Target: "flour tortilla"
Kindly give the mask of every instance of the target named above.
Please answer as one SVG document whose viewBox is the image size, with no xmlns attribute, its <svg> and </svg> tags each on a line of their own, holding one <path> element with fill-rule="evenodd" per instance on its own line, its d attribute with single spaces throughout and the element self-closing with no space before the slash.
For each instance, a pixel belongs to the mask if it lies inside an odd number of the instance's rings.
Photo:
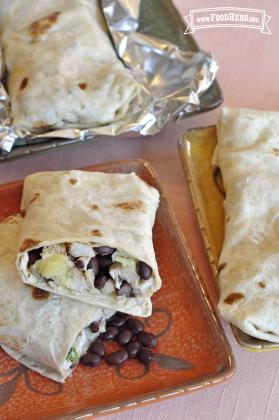
<svg viewBox="0 0 279 420">
<path fill-rule="evenodd" d="M 113 312 L 97 307 L 52 294 L 44 299 L 34 299 L 34 288 L 26 285 L 22 282 L 17 271 L 15 263 L 17 242 L 22 218 L 14 215 L 5 222 L 0 224 L 0 345 L 9 355 L 28 367 L 47 377 L 62 383 L 73 371 L 67 364 L 65 368 L 64 362 L 77 337 L 91 322 L 104 320 L 113 314 Z"/>
<path fill-rule="evenodd" d="M 218 307 L 223 318 L 232 323 L 249 335 L 266 340 L 279 343 L 279 181 L 279 113 L 244 109 L 235 109 L 223 108 L 218 125 L 218 144 L 215 152 L 214 161 L 221 169 L 226 195 L 224 203 L 226 224 L 225 229 L 225 238 L 220 259 L 220 299 Z"/>
<path fill-rule="evenodd" d="M 31 175 L 25 179 L 21 208 L 25 215 L 19 239 L 17 265 L 23 281 L 40 288 L 86 302 L 94 305 L 98 305 L 134 315 L 146 317 L 150 316 L 152 308 L 150 297 L 161 287 L 161 280 L 158 271 L 152 240 L 152 230 L 159 201 L 159 194 L 157 190 L 146 183 L 135 174 L 110 174 L 98 172 L 75 171 L 44 172 Z M 101 246 L 109 246 L 128 254 L 132 259 L 145 262 L 153 269 L 152 282 L 143 294 L 137 294 L 133 297 L 106 295 L 95 288 L 88 293 L 79 293 L 64 287 L 51 287 L 48 283 L 33 275 L 28 268 L 28 251 L 48 245 L 74 242 L 82 242 L 96 247 Z"/>
<path fill-rule="evenodd" d="M 52 129 L 75 127 L 84 128 L 106 125 L 121 120 L 128 111 L 131 102 L 139 93 L 139 86 L 129 71 L 118 58 L 108 35 L 106 25 L 97 0 L 0 0 L 1 43 L 3 48 L 4 58 L 8 74 L 8 89 L 11 100 L 12 115 L 16 127 L 36 132 L 41 132 Z"/>
</svg>

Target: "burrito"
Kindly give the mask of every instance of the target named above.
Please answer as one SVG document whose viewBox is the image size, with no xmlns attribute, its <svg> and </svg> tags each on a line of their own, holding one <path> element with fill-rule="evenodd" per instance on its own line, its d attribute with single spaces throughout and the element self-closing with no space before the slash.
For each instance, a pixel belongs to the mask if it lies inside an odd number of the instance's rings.
<svg viewBox="0 0 279 420">
<path fill-rule="evenodd" d="M 0 0 L 1 28 L 1 39 L 8 78 L 8 89 L 11 101 L 11 109 L 15 127 L 35 132 L 41 132 L 52 129 L 73 127 L 84 128 L 106 125 L 121 120 L 127 112 L 132 101 L 139 93 L 139 85 L 117 56 L 107 32 L 106 25 L 97 0 Z"/>
<path fill-rule="evenodd" d="M 43 291 L 24 284 L 21 280 L 15 265 L 16 250 L 20 227 L 21 217 L 13 216 L 0 225 L 0 344 L 7 353 L 21 363 L 44 376 L 63 383 L 77 365 L 80 358 L 87 350 L 91 344 L 101 332 L 105 331 L 106 319 L 113 315 L 114 311 L 90 305 Z"/>
<path fill-rule="evenodd" d="M 220 258 L 220 300 L 218 306 L 221 316 L 252 337 L 279 343 L 279 184 L 279 113 L 244 109 L 232 109 L 224 108 L 218 124 L 218 142 L 214 157 L 214 161 L 221 169 L 226 195 L 224 203 L 225 213 L 225 237 L 222 252 Z"/>
<path fill-rule="evenodd" d="M 150 316 L 152 307 L 150 298 L 161 286 L 152 240 L 152 230 L 159 201 L 159 191 L 138 177 L 135 173 L 125 174 L 113 174 L 72 170 L 74 171 L 45 172 L 33 174 L 25 178 L 21 207 L 21 211 L 25 216 L 22 224 L 18 248 L 17 267 L 24 282 L 45 290 L 76 299 L 91 304 L 109 308 L 133 315 L 145 317 Z"/>
</svg>

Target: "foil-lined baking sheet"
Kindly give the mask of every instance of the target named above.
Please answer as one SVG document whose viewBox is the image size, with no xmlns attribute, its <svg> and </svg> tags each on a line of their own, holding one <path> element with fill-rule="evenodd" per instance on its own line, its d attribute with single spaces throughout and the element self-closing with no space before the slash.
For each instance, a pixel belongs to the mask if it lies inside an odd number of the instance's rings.
<svg viewBox="0 0 279 420">
<path fill-rule="evenodd" d="M 0 84 L 0 150 L 2 154 L 2 160 L 9 158 L 9 153 L 14 156 L 30 154 L 35 144 L 34 152 L 68 144 L 72 144 L 78 141 L 85 141 L 106 135 L 117 135 L 134 132 L 140 135 L 149 135 L 157 133 L 170 120 L 177 117 L 183 117 L 218 105 L 221 101 L 221 94 L 218 87 L 214 81 L 218 66 L 213 56 L 203 51 L 198 51 L 189 35 L 184 35 L 185 25 L 170 0 L 103 0 L 101 4 L 116 51 L 142 87 L 141 93 L 123 120 L 105 126 L 82 129 L 74 128 L 55 130 L 38 135 L 25 131 L 16 129 L 12 124 L 9 106 L 9 98 L 4 88 L 4 84 Z M 207 95 L 206 106 L 202 105 L 203 98 Z M 22 149 L 12 146 L 26 146 Z M 192 44 L 189 49 L 189 41 Z"/>
</svg>

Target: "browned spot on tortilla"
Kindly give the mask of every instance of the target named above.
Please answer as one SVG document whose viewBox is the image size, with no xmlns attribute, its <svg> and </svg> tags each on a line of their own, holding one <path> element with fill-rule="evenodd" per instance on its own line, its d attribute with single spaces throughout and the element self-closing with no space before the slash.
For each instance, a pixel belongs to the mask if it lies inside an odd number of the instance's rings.
<svg viewBox="0 0 279 420">
<path fill-rule="evenodd" d="M 35 193 L 37 194 L 34 194 L 33 198 L 31 199 L 28 206 L 29 206 L 36 200 L 37 200 L 40 194 L 39 193 Z"/>
<path fill-rule="evenodd" d="M 96 229 L 95 229 L 91 231 L 91 234 L 94 236 L 98 236 L 98 237 L 102 236 L 102 234 L 100 230 Z"/>
<path fill-rule="evenodd" d="M 71 178 L 70 180 L 69 178 L 69 182 L 71 185 L 75 185 L 77 183 L 77 179 L 73 178 Z"/>
<path fill-rule="evenodd" d="M 85 90 L 87 87 L 87 83 L 83 82 L 84 83 L 79 83 L 79 85 L 80 89 Z"/>
<path fill-rule="evenodd" d="M 226 303 L 231 305 L 236 302 L 244 298 L 244 295 L 241 293 L 237 292 L 229 294 L 224 300 L 224 303 Z"/>
<path fill-rule="evenodd" d="M 50 293 L 47 291 L 34 287 L 32 293 L 33 298 L 36 299 L 40 300 L 47 299 L 48 299 Z"/>
<path fill-rule="evenodd" d="M 33 38 L 33 40 L 37 40 L 37 38 L 41 35 L 45 34 L 57 20 L 59 15 L 62 12 L 56 12 L 52 14 L 35 21 L 30 25 L 29 29 L 31 34 Z"/>
<path fill-rule="evenodd" d="M 227 264 L 226 262 L 223 263 L 218 266 L 218 272 L 219 272 L 225 268 Z"/>
<path fill-rule="evenodd" d="M 24 209 L 23 208 L 20 212 L 21 217 L 24 218 L 26 215 L 26 210 Z"/>
<path fill-rule="evenodd" d="M 27 86 L 28 82 L 28 78 L 26 76 L 22 81 L 20 85 L 20 90 L 22 90 Z"/>
<path fill-rule="evenodd" d="M 277 336 L 279 335 L 277 334 L 273 331 L 267 331 L 268 334 L 271 334 Z"/>
<path fill-rule="evenodd" d="M 266 286 L 266 284 L 264 282 L 260 281 L 259 280 L 258 285 L 260 288 L 265 288 Z"/>
<path fill-rule="evenodd" d="M 213 179 L 216 186 L 219 191 L 224 198 L 226 197 L 226 194 L 223 183 L 223 180 L 220 168 L 216 166 L 213 172 Z"/>
<path fill-rule="evenodd" d="M 32 239 L 28 238 L 29 239 L 25 239 L 21 246 L 19 250 L 21 252 L 25 252 L 27 249 L 32 248 L 39 244 L 39 241 L 36 241 Z"/>
<path fill-rule="evenodd" d="M 230 217 L 227 217 L 226 220 L 227 224 L 230 220 Z"/>
<path fill-rule="evenodd" d="M 39 121 L 33 124 L 33 126 L 34 129 L 42 130 L 49 129 L 51 128 L 50 124 L 49 124 L 45 121 Z"/>
<path fill-rule="evenodd" d="M 279 156 L 279 149 L 275 148 L 271 149 L 273 150 L 273 154 L 276 154 L 274 155 Z"/>
<path fill-rule="evenodd" d="M 90 207 L 92 210 L 98 210 L 98 206 L 95 204 L 91 204 Z"/>
<path fill-rule="evenodd" d="M 140 210 L 144 211 L 145 209 L 145 205 L 142 201 L 138 200 L 132 200 L 132 201 L 120 203 L 116 204 L 115 207 L 120 208 L 124 210 L 130 211 L 135 210 Z"/>
</svg>

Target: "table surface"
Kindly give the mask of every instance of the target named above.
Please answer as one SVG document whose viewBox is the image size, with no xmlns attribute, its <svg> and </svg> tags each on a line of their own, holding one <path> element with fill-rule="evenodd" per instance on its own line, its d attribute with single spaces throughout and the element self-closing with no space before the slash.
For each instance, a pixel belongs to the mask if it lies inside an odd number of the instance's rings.
<svg viewBox="0 0 279 420">
<path fill-rule="evenodd" d="M 189 193 L 177 151 L 177 141 L 186 129 L 214 124 L 217 120 L 219 110 L 196 116 L 177 123 L 171 123 L 159 134 L 152 137 L 142 139 L 109 139 L 80 147 L 73 147 L 68 150 L 53 152 L 43 155 L 0 165 L 0 184 L 21 178 L 35 171 L 79 168 L 90 165 L 118 159 L 141 158 L 148 160 L 157 171 L 163 188 L 175 212 L 179 224 L 185 236 L 203 278 L 211 291 L 212 298 L 216 303 L 216 295 L 210 270 L 203 247 Z M 220 66 L 218 77 L 224 96 L 225 105 L 235 107 L 247 107 L 270 110 L 278 110 L 279 80 L 274 74 L 278 60 L 278 42 L 279 30 L 275 19 L 279 12 L 278 2 L 271 0 L 263 2 L 255 0 L 236 1 L 221 0 L 175 0 L 176 6 L 185 17 L 192 9 L 223 6 L 232 6 L 261 9 L 264 5 L 267 15 L 271 16 L 270 27 L 272 35 L 267 35 L 251 29 L 229 28 L 204 29 L 196 32 L 195 37 L 201 48 L 214 54 Z M 165 419 L 252 419 L 279 419 L 279 376 L 278 355 L 277 351 L 259 354 L 247 352 L 239 347 L 232 335 L 229 325 L 223 323 L 225 330 L 234 351 L 237 367 L 237 371 L 230 380 L 217 386 L 163 402 L 105 417 L 106 420 Z"/>
</svg>

